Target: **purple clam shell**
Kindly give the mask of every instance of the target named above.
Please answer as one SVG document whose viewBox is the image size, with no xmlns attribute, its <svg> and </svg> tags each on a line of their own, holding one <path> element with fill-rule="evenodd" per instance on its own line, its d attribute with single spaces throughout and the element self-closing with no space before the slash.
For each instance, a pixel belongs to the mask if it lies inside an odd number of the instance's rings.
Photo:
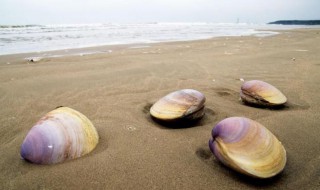
<svg viewBox="0 0 320 190">
<path fill-rule="evenodd" d="M 54 156 L 58 150 L 57 151 L 57 147 L 62 147 L 61 143 L 66 140 L 62 139 L 63 135 L 62 133 L 59 134 L 60 131 L 57 131 L 54 126 L 55 125 L 51 120 L 46 122 L 41 122 L 34 126 L 25 139 L 21 146 L 21 150 L 20 154 L 24 159 L 37 164 L 42 164 L 54 162 L 53 160 L 58 160 Z"/>
<path fill-rule="evenodd" d="M 90 121 L 82 114 L 70 108 L 65 107 L 61 107 L 50 112 L 45 116 L 34 126 L 30 129 L 21 146 L 20 154 L 23 159 L 36 164 L 52 164 L 75 158 L 80 157 L 88 153 L 95 148 L 98 142 L 98 133 Z"/>
<path fill-rule="evenodd" d="M 282 105 L 286 103 L 287 99 L 282 93 L 282 92 L 275 87 L 270 84 L 263 81 L 257 80 L 250 80 L 252 81 L 247 81 L 243 83 L 241 87 L 240 96 L 243 102 L 256 105 L 268 107 L 278 106 Z"/>
<path fill-rule="evenodd" d="M 286 152 L 280 141 L 266 128 L 257 122 L 247 118 L 241 117 L 230 117 L 219 122 L 212 130 L 212 137 L 209 141 L 209 147 L 211 151 L 219 161 L 220 161 L 225 165 L 241 173 L 251 176 L 261 178 L 268 178 L 278 174 L 284 169 L 286 162 Z"/>
</svg>

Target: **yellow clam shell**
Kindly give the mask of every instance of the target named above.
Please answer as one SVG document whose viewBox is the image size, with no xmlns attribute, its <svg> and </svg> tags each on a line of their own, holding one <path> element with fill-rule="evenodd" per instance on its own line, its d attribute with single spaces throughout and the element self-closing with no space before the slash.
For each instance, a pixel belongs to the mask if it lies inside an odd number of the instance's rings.
<svg viewBox="0 0 320 190">
<path fill-rule="evenodd" d="M 270 84 L 263 81 L 257 80 L 252 80 L 244 83 L 241 87 L 240 96 L 242 100 L 246 103 L 269 107 L 277 106 L 282 105 L 286 103 L 287 99 L 283 93 L 275 87 Z"/>
<path fill-rule="evenodd" d="M 191 89 L 184 89 L 177 91 L 173 92 L 165 96 L 159 100 L 150 108 L 150 112 L 151 116 L 157 119 L 165 121 L 171 121 L 181 119 L 189 119 L 193 120 L 201 118 L 204 114 L 204 110 L 205 96 L 198 91 Z"/>
</svg>

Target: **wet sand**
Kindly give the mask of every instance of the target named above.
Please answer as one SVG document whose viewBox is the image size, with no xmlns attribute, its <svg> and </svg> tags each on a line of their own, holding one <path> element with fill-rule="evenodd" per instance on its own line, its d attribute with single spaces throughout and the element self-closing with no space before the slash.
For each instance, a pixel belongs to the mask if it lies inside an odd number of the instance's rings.
<svg viewBox="0 0 320 190">
<path fill-rule="evenodd" d="M 0 155 L 0 189 L 254 189 L 258 188 L 279 189 L 320 189 L 320 131 L 319 127 L 320 109 L 320 29 L 283 31 L 278 35 L 266 37 L 224 37 L 199 41 L 150 44 L 150 47 L 136 47 L 140 45 L 108 46 L 46 53 L 52 55 L 64 52 L 70 56 L 44 58 L 37 62 L 28 62 L 23 58 L 40 56 L 44 53 L 23 54 L 0 56 Z M 244 116 L 257 121 L 273 132 L 283 144 L 287 152 L 287 164 L 283 172 L 272 179 L 260 180 L 241 175 L 222 165 L 210 152 L 208 144 L 212 129 L 220 120 L 232 116 Z M 82 112 L 93 122 L 100 136 L 100 142 L 94 151 L 81 158 L 54 165 L 37 165 L 28 163 L 21 159 L 19 153 L 21 143 L 32 126 L 45 114 L 58 106 L 67 106 Z M 149 109 L 154 102 L 170 92 L 187 88 L 193 88 L 203 93 L 207 98 L 204 118 L 188 128 L 172 128 L 156 123 L 150 118 Z M 243 80 L 259 79 L 278 87 L 287 97 L 289 101 L 283 109 L 266 109 L 251 107 L 243 104 L 239 99 L 239 90 Z M 76 54 L 80 52 L 93 52 L 100 52 L 93 54 Z"/>
</svg>

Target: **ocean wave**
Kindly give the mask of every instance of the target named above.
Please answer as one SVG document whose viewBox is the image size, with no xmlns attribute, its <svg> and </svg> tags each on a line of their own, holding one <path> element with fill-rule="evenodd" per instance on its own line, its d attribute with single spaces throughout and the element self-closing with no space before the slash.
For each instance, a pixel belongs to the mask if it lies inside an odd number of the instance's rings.
<svg viewBox="0 0 320 190">
<path fill-rule="evenodd" d="M 55 50 L 69 48 L 87 47 L 99 45 L 107 45 L 124 44 L 164 42 L 173 41 L 182 41 L 202 39 L 224 36 L 245 36 L 249 35 L 262 36 L 275 35 L 267 30 L 291 29 L 292 26 L 259 25 L 244 23 L 192 23 L 178 22 L 174 23 L 158 22 L 151 22 L 149 23 L 129 23 L 125 24 L 115 23 L 77 24 L 43 25 L 0 25 L 0 54 L 7 54 Z"/>
<path fill-rule="evenodd" d="M 36 27 L 40 27 L 44 25 L 0 25 L 0 28 L 27 28 Z"/>
</svg>

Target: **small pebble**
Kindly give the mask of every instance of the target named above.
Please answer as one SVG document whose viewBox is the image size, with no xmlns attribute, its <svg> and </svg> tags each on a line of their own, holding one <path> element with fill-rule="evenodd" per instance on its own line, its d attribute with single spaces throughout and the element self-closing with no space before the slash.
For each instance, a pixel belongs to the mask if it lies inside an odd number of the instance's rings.
<svg viewBox="0 0 320 190">
<path fill-rule="evenodd" d="M 129 131 L 135 131 L 136 129 L 136 127 L 132 125 L 128 125 L 124 127 Z"/>
</svg>

